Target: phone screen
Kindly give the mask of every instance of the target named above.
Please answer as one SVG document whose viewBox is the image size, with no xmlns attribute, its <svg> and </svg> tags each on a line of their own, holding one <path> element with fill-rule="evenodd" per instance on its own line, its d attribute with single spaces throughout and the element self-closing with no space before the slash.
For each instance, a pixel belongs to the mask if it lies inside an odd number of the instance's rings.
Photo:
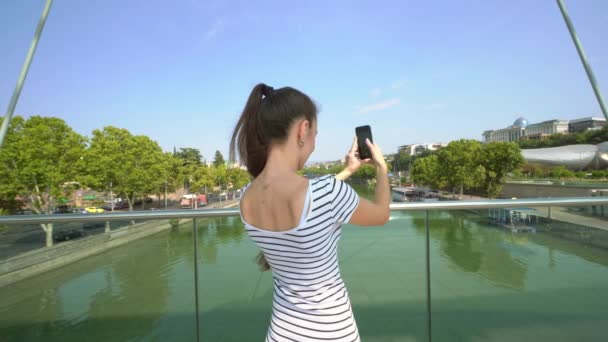
<svg viewBox="0 0 608 342">
<path fill-rule="evenodd" d="M 358 146 L 359 150 L 358 149 L 360 159 L 364 159 L 371 158 L 371 153 L 366 143 L 366 139 L 369 139 L 372 143 L 373 141 L 371 132 L 371 128 L 368 124 L 364 126 L 356 127 L 356 133 Z"/>
</svg>

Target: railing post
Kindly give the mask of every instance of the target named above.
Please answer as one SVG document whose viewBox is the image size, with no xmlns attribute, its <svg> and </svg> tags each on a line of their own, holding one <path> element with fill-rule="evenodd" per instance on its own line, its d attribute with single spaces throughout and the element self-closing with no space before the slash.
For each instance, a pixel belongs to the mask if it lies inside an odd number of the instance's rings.
<svg viewBox="0 0 608 342">
<path fill-rule="evenodd" d="M 105 234 L 109 234 L 111 230 L 110 221 L 105 221 Z"/>
<path fill-rule="evenodd" d="M 432 333 L 431 326 L 432 322 L 431 315 L 431 297 L 430 262 L 430 249 L 429 216 L 429 211 L 425 209 L 425 221 L 426 243 L 426 256 L 425 260 L 426 266 L 426 279 L 427 319 L 427 329 L 428 341 L 431 342 L 432 340 Z"/>
<path fill-rule="evenodd" d="M 547 214 L 548 218 L 547 216 L 548 219 L 552 219 L 551 208 L 551 206 L 549 206 L 548 209 L 548 216 Z"/>
<path fill-rule="evenodd" d="M 20 74 L 8 107 L 3 121 L 0 127 L 0 148 L 2 145 L 5 137 L 7 133 L 10 122 L 13 115 L 19 98 L 34 55 L 52 4 L 52 0 L 47 0 L 33 38 Z"/>
<path fill-rule="evenodd" d="M 587 59 L 579 39 L 576 33 L 573 25 L 570 19 L 564 4 L 562 0 L 557 0 L 557 2 L 572 39 L 589 80 L 601 110 L 607 121 L 608 119 L 608 110 L 604 101 L 602 95 L 591 67 Z"/>
<path fill-rule="evenodd" d="M 199 297 L 198 274 L 198 252 L 197 235 L 198 237 L 197 230 L 197 219 L 193 217 L 193 232 L 194 254 L 194 279 L 195 307 L 196 313 L 195 311 L 196 327 L 196 341 L 200 341 L 199 322 Z"/>
</svg>

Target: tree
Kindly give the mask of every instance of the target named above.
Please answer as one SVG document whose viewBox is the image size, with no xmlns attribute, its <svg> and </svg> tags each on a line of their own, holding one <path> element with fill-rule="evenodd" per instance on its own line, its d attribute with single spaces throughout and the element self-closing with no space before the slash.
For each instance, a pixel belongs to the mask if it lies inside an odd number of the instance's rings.
<svg viewBox="0 0 608 342">
<path fill-rule="evenodd" d="M 484 169 L 484 176 L 481 187 L 485 195 L 491 198 L 497 197 L 501 192 L 503 184 L 507 175 L 524 164 L 524 160 L 519 147 L 516 143 L 496 142 L 492 142 L 483 145 L 481 157 L 481 163 Z"/>
<path fill-rule="evenodd" d="M 393 163 L 394 169 L 392 170 L 397 171 L 405 171 L 409 169 L 409 165 L 411 161 L 411 157 L 409 154 L 405 153 L 400 153 L 396 155 L 395 154 L 394 165 Z"/>
<path fill-rule="evenodd" d="M 226 184 L 227 182 L 227 174 L 226 165 L 222 164 L 218 166 L 213 168 L 213 174 L 214 186 L 219 186 L 220 188 L 220 194 L 221 192 L 221 186 Z"/>
<path fill-rule="evenodd" d="M 59 197 L 68 196 L 71 188 L 63 185 L 77 179 L 81 163 L 81 159 L 85 153 L 86 143 L 86 138 L 73 131 L 61 118 L 33 116 L 26 120 L 17 115 L 11 123 L 5 144 L 0 151 L 0 177 L 3 181 L 0 190 L 1 197 L 13 199 L 18 195 L 36 214 L 50 214 L 54 211 L 55 203 Z M 53 245 L 53 224 L 40 224 L 46 235 L 46 247 Z"/>
<path fill-rule="evenodd" d="M 446 179 L 441 169 L 437 155 L 431 155 L 423 158 L 416 158 L 411 170 L 411 176 L 414 183 L 425 185 L 435 189 L 439 189 L 445 187 L 447 183 Z"/>
<path fill-rule="evenodd" d="M 167 185 L 167 192 L 173 192 L 177 190 L 177 188 L 183 185 L 183 180 L 181 172 L 182 166 L 182 160 L 173 154 L 169 152 L 165 152 L 164 162 L 168 169 L 165 176 L 165 180 Z"/>
<path fill-rule="evenodd" d="M 375 171 L 375 167 L 369 164 L 364 164 L 351 176 L 366 179 L 370 179 L 374 178 L 376 173 Z M 342 168 L 343 167 L 339 167 L 339 170 L 333 170 L 338 172 L 331 172 L 335 174 L 339 173 Z"/>
<path fill-rule="evenodd" d="M 214 168 L 202 165 L 195 169 L 192 175 L 192 185 L 191 190 L 197 194 L 203 192 L 202 190 L 205 189 L 205 193 L 207 193 L 207 190 L 211 188 L 215 185 L 215 175 Z"/>
<path fill-rule="evenodd" d="M 179 179 L 179 183 L 186 189 L 190 189 L 192 180 L 196 171 L 202 164 L 202 156 L 199 150 L 194 148 L 180 148 L 179 151 L 174 153 L 176 158 L 180 161 L 179 164 L 179 173 L 176 174 L 176 178 Z"/>
<path fill-rule="evenodd" d="M 175 152 L 175 157 L 182 161 L 182 165 L 186 166 L 189 165 L 193 165 L 198 166 L 202 164 L 202 156 L 199 149 L 191 148 L 180 148 L 179 151 Z"/>
<path fill-rule="evenodd" d="M 114 127 L 108 126 L 100 130 L 94 130 L 90 146 L 86 158 L 86 166 L 87 172 L 86 183 L 97 191 L 106 191 L 111 181 L 114 191 L 127 198 L 129 209 L 132 211 L 136 196 L 143 196 L 156 192 L 165 182 L 167 164 L 163 152 L 157 143 L 146 136 L 133 136 L 128 130 Z"/>
<path fill-rule="evenodd" d="M 471 188 L 479 186 L 484 181 L 484 169 L 479 158 L 481 156 L 482 148 L 480 141 L 463 139 L 450 142 L 447 146 L 437 151 L 438 162 L 441 167 L 440 171 L 451 188 L 458 187 L 460 196 L 462 196 L 465 188 Z"/>
<path fill-rule="evenodd" d="M 219 150 L 216 150 L 214 159 L 213 164 L 216 167 L 218 167 L 222 165 L 225 165 L 225 161 L 224 158 L 222 154 Z"/>
<path fill-rule="evenodd" d="M 238 168 L 228 168 L 227 171 L 227 181 L 231 184 L 233 189 L 240 189 L 250 182 L 251 180 L 250 176 L 248 172 L 242 169 Z M 236 194 L 236 192 L 233 193 Z"/>
<path fill-rule="evenodd" d="M 233 189 L 239 189 L 243 187 L 251 181 L 250 177 L 247 171 L 239 168 L 228 168 L 227 171 L 227 179 L 230 184 L 231 182 Z"/>
</svg>

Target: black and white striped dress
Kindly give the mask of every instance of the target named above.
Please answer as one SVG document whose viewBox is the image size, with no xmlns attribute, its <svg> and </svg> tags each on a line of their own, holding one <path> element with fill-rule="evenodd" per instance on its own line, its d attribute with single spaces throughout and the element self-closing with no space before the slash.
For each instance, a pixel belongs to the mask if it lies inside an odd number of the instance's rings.
<svg viewBox="0 0 608 342">
<path fill-rule="evenodd" d="M 272 270 L 274 285 L 273 310 L 266 341 L 360 341 L 347 290 L 340 274 L 337 252 L 337 245 L 341 235 L 341 224 L 349 221 L 359 202 L 359 197 L 349 185 L 331 175 L 310 180 L 303 211 L 299 225 L 291 230 L 280 232 L 269 231 L 252 226 L 243 220 L 246 230 L 264 254 Z"/>
</svg>

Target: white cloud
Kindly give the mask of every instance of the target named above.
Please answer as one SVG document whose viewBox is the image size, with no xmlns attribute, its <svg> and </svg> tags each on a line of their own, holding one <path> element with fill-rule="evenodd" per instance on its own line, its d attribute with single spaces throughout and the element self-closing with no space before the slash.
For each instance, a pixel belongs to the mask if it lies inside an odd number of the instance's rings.
<svg viewBox="0 0 608 342">
<path fill-rule="evenodd" d="M 424 110 L 430 111 L 434 111 L 441 110 L 446 108 L 446 105 L 442 103 L 431 103 L 431 104 L 424 106 Z"/>
<path fill-rule="evenodd" d="M 379 88 L 375 88 L 371 90 L 371 95 L 373 98 L 377 98 L 382 92 L 383 91 Z"/>
<path fill-rule="evenodd" d="M 399 104 L 401 99 L 395 98 L 384 101 L 365 106 L 359 107 L 355 114 L 363 114 L 385 110 L 389 108 L 393 107 Z"/>
</svg>

